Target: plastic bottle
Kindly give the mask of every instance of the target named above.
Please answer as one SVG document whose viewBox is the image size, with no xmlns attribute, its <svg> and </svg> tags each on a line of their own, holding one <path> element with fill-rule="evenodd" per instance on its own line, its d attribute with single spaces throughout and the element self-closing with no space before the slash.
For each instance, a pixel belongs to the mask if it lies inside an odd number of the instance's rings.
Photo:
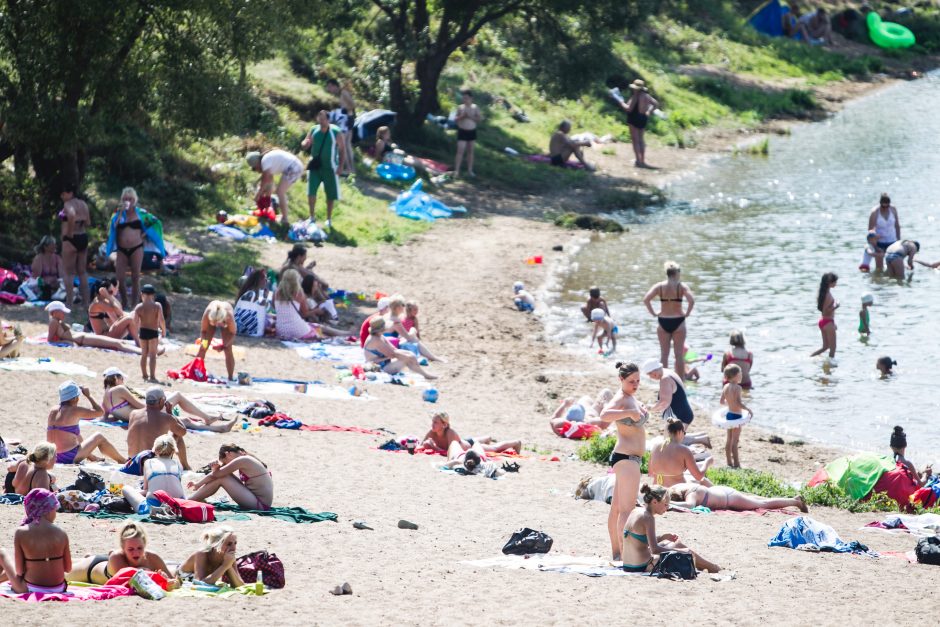
<svg viewBox="0 0 940 627">
<path fill-rule="evenodd" d="M 259 596 L 263 594 L 264 590 L 263 577 L 262 571 L 259 569 L 256 574 L 255 589 L 255 594 Z"/>
<path fill-rule="evenodd" d="M 250 425 L 248 419 L 243 417 L 242 421 L 241 428 L 244 432 L 248 430 Z"/>
<path fill-rule="evenodd" d="M 151 508 L 150 504 L 146 500 L 138 506 L 137 510 L 137 514 L 142 515 L 149 515 Z"/>
</svg>

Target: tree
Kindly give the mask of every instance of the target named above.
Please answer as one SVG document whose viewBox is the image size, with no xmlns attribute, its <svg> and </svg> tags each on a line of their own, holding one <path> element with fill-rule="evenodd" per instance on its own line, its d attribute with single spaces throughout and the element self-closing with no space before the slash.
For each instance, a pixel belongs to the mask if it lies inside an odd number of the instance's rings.
<svg viewBox="0 0 940 627">
<path fill-rule="evenodd" d="M 281 43 L 310 18 L 310 3 L 292 0 L 267 3 L 237 0 L 0 0 L 0 138 L 4 155 L 22 155 L 31 163 L 44 192 L 47 216 L 62 183 L 80 184 L 84 177 L 87 148 L 103 138 L 118 124 L 154 126 L 167 133 L 186 131 L 212 136 L 229 127 L 240 108 L 233 106 L 246 91 L 245 64 L 271 54 L 272 42 Z"/>
<path fill-rule="evenodd" d="M 372 4 L 380 12 L 374 25 L 370 25 L 366 34 L 372 39 L 385 63 L 390 107 L 398 113 L 398 125 L 404 134 L 414 132 L 429 113 L 438 110 L 438 83 L 448 61 L 455 51 L 469 42 L 483 29 L 511 18 L 529 19 L 545 26 L 538 31 L 543 34 L 570 32 L 571 24 L 580 20 L 586 27 L 579 37 L 590 39 L 599 31 L 611 31 L 624 28 L 628 17 L 635 15 L 641 6 L 650 4 L 649 0 L 595 0 L 591 2 L 576 0 L 362 0 L 358 3 Z"/>
</svg>

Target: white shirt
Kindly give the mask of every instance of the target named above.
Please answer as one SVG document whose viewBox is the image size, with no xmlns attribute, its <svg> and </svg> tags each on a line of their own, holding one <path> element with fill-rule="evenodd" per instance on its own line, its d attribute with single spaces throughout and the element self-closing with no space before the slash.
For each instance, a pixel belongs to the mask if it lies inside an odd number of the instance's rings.
<svg viewBox="0 0 940 627">
<path fill-rule="evenodd" d="M 263 172 L 267 172 L 273 174 L 282 174 L 288 170 L 297 169 L 303 171 L 304 167 L 300 159 L 291 153 L 279 149 L 275 149 L 263 154 L 261 161 L 261 167 Z"/>
</svg>

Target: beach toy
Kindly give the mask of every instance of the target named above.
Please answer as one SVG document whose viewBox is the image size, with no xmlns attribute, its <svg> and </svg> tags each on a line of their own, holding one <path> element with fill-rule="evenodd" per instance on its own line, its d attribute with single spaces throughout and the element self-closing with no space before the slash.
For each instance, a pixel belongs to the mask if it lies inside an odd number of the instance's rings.
<svg viewBox="0 0 940 627">
<path fill-rule="evenodd" d="M 526 264 L 531 265 L 541 265 L 543 262 L 543 257 L 540 255 L 536 255 L 526 259 Z"/>
<path fill-rule="evenodd" d="M 382 298 L 388 296 L 388 294 L 378 291 L 377 290 L 374 294 L 373 300 L 377 301 Z"/>
<path fill-rule="evenodd" d="M 380 164 L 376 168 L 376 172 L 378 176 L 387 181 L 409 181 L 415 178 L 416 174 L 414 167 L 403 164 L 385 162 Z"/>
<path fill-rule="evenodd" d="M 712 424 L 717 427 L 724 429 L 731 429 L 741 427 L 747 425 L 751 419 L 750 414 L 744 413 L 742 418 L 734 420 L 728 420 L 726 414 L 728 413 L 726 408 L 718 408 L 711 416 Z"/>
<path fill-rule="evenodd" d="M 873 43 L 878 46 L 886 49 L 907 48 L 913 46 L 916 42 L 914 34 L 906 27 L 896 23 L 890 22 L 884 22 L 879 14 L 873 11 L 868 14 L 866 19 L 870 37 Z"/>
<path fill-rule="evenodd" d="M 431 403 L 436 403 L 439 397 L 438 391 L 434 388 L 430 388 L 425 390 L 422 396 L 424 401 Z"/>
</svg>

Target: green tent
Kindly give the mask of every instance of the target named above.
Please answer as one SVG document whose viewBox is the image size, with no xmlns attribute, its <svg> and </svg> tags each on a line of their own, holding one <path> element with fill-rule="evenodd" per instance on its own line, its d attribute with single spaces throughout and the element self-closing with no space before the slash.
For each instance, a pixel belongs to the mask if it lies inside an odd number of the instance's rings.
<svg viewBox="0 0 940 627">
<path fill-rule="evenodd" d="M 840 487 L 852 498 L 858 500 L 868 495 L 883 473 L 895 469 L 895 462 L 888 456 L 863 453 L 857 455 L 838 458 L 826 465 L 825 469 L 829 479 Z"/>
</svg>

